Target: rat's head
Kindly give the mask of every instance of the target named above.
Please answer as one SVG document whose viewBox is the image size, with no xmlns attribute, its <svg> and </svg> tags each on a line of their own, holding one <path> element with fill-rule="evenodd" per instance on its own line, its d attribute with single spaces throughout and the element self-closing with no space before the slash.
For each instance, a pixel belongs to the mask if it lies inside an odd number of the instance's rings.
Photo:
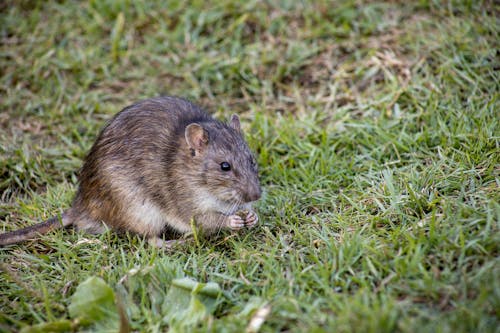
<svg viewBox="0 0 500 333">
<path fill-rule="evenodd" d="M 239 118 L 234 114 L 228 125 L 212 121 L 208 122 L 192 123 L 185 128 L 185 138 L 191 154 L 191 158 L 200 162 L 198 182 L 206 190 L 220 200 L 233 205 L 238 205 L 258 200 L 261 194 L 258 176 L 258 168 L 255 158 L 243 138 L 241 132 Z"/>
</svg>

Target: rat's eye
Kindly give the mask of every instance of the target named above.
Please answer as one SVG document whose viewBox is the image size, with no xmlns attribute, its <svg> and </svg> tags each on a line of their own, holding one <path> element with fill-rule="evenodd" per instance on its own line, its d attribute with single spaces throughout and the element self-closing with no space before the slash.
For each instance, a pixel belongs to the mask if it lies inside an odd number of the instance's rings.
<svg viewBox="0 0 500 333">
<path fill-rule="evenodd" d="M 221 170 L 224 171 L 230 171 L 231 169 L 231 165 L 227 162 L 223 162 L 219 165 L 221 166 Z"/>
</svg>

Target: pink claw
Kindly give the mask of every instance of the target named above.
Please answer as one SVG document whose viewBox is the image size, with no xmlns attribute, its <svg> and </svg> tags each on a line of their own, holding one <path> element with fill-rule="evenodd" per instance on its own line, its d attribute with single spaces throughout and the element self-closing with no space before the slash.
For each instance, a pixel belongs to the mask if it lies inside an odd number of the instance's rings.
<svg viewBox="0 0 500 333">
<path fill-rule="evenodd" d="M 239 230 L 245 226 L 245 222 L 240 216 L 236 215 L 230 215 L 232 216 L 228 216 L 229 222 L 228 220 L 228 225 L 230 229 L 235 230 Z"/>
</svg>

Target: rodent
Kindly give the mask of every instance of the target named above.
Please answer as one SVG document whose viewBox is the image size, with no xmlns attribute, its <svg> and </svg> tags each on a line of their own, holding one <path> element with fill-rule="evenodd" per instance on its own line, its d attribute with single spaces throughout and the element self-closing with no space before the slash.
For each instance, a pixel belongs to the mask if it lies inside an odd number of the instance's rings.
<svg viewBox="0 0 500 333">
<path fill-rule="evenodd" d="M 227 124 L 216 120 L 198 106 L 184 99 L 170 96 L 147 99 L 127 107 L 115 115 L 102 130 L 85 159 L 78 178 L 79 185 L 71 206 L 62 215 L 29 227 L 0 235 L 0 245 L 16 244 L 57 228 L 72 226 L 90 233 L 102 233 L 108 228 L 117 231 L 128 231 L 147 238 L 153 244 L 161 247 L 168 243 L 160 237 L 166 228 L 183 234 L 191 231 L 193 218 L 198 228 L 207 234 L 213 233 L 222 228 L 237 229 L 255 226 L 259 218 L 252 208 L 252 203 L 259 199 L 261 195 L 256 159 L 242 136 L 238 115 L 233 115 Z M 237 213 L 242 210 L 248 211 L 246 218 L 240 217 Z"/>
</svg>

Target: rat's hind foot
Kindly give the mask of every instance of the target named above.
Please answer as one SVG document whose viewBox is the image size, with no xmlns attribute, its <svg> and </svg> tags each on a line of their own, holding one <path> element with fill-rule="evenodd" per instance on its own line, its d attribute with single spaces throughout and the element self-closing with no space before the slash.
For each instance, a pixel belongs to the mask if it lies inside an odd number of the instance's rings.
<svg viewBox="0 0 500 333">
<path fill-rule="evenodd" d="M 104 223 L 100 221 L 97 221 L 89 217 L 80 215 L 81 216 L 76 217 L 73 224 L 78 231 L 82 231 L 91 234 L 102 234 L 108 229 Z"/>
<path fill-rule="evenodd" d="M 165 240 L 159 237 L 153 236 L 155 237 L 152 237 L 148 238 L 148 243 L 153 246 L 159 248 L 166 249 L 170 249 L 177 245 L 183 244 L 187 241 L 183 239 Z"/>
</svg>

